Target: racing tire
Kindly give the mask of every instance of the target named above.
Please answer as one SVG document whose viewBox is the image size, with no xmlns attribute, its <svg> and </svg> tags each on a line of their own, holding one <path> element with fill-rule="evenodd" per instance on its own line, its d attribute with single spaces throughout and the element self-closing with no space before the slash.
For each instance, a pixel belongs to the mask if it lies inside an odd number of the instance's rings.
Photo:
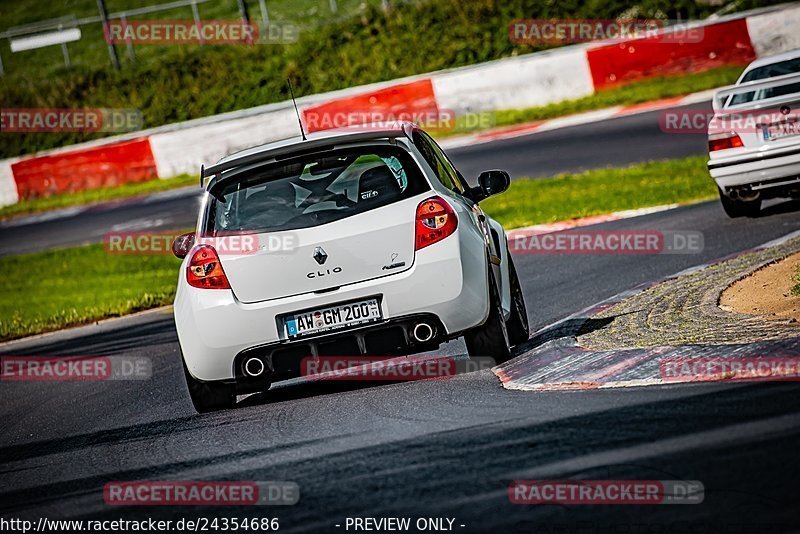
<svg viewBox="0 0 800 534">
<path fill-rule="evenodd" d="M 205 413 L 233 408 L 236 400 L 235 385 L 222 382 L 212 382 L 202 381 L 192 377 L 186 366 L 185 361 L 181 357 L 188 390 L 193 406 L 198 413 Z"/>
<path fill-rule="evenodd" d="M 732 199 L 723 193 L 720 188 L 719 193 L 723 209 L 730 218 L 749 217 L 755 217 L 759 214 L 761 205 L 761 199 L 750 201 L 744 201 Z"/>
<path fill-rule="evenodd" d="M 503 315 L 499 293 L 493 276 L 490 275 L 489 286 L 489 315 L 483 324 L 467 331 L 464 336 L 469 357 L 491 357 L 499 364 L 511 358 L 511 351 L 508 331 Z"/>
<path fill-rule="evenodd" d="M 510 253 L 508 253 L 509 272 L 511 305 L 511 315 L 506 323 L 509 340 L 513 347 L 528 340 L 530 335 L 528 317 L 520 282 Z"/>
</svg>

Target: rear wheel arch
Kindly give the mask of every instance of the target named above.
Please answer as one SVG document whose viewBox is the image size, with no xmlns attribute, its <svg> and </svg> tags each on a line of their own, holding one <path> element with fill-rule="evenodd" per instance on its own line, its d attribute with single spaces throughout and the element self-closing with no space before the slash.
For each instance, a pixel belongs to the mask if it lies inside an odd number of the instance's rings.
<svg viewBox="0 0 800 534">
<path fill-rule="evenodd" d="M 495 280 L 501 298 L 502 306 L 505 312 L 510 312 L 512 309 L 510 283 L 511 276 L 510 261 L 510 255 L 508 251 L 508 243 L 505 232 L 499 222 L 487 217 L 487 221 L 493 246 L 496 250 L 488 250 L 489 266 L 490 272 L 497 272 L 499 279 Z M 493 256 L 499 258 L 500 262 L 495 270 L 491 260 Z"/>
</svg>

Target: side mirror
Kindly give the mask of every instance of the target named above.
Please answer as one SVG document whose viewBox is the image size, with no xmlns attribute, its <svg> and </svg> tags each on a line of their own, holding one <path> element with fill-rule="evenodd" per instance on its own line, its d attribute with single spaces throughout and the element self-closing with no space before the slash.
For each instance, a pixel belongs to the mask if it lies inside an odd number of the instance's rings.
<svg viewBox="0 0 800 534">
<path fill-rule="evenodd" d="M 478 186 L 472 189 L 473 196 L 478 197 L 478 201 L 503 192 L 507 190 L 510 184 L 510 176 L 506 171 L 498 170 L 489 170 L 480 174 L 478 178 Z"/>
<path fill-rule="evenodd" d="M 194 245 L 195 243 L 195 232 L 190 232 L 188 233 L 182 234 L 175 238 L 171 247 L 173 253 L 177 258 L 182 259 L 186 257 Z"/>
</svg>

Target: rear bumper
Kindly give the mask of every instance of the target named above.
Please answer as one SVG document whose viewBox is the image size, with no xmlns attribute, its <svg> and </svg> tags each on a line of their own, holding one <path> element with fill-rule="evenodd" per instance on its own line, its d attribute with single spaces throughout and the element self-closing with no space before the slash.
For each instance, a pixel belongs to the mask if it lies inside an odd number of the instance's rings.
<svg viewBox="0 0 800 534">
<path fill-rule="evenodd" d="M 447 339 L 448 335 L 439 319 L 434 314 L 420 314 L 394 318 L 344 331 L 324 334 L 297 340 L 274 343 L 246 349 L 238 354 L 234 361 L 235 382 L 239 393 L 247 393 L 264 390 L 271 382 L 304 375 L 302 362 L 309 358 L 332 356 L 348 357 L 368 355 L 388 356 L 433 350 Z M 431 338 L 426 341 L 416 341 L 413 334 L 414 327 L 421 324 L 429 325 L 432 330 Z M 263 366 L 264 371 L 257 376 L 250 376 L 246 371 L 247 365 L 254 358 Z"/>
<path fill-rule="evenodd" d="M 185 269 L 181 269 L 174 309 L 177 330 L 185 362 L 191 375 L 200 380 L 232 380 L 237 374 L 237 356 L 249 349 L 297 345 L 286 337 L 279 317 L 301 310 L 365 298 L 380 296 L 382 316 L 386 322 L 423 314 L 431 316 L 441 325 L 440 339 L 450 337 L 482 323 L 489 312 L 487 280 L 488 276 L 484 244 L 480 234 L 459 228 L 455 235 L 416 253 L 413 266 L 402 273 L 348 285 L 326 293 L 309 293 L 256 303 L 239 303 L 231 290 L 202 290 L 186 285 Z M 349 336 L 349 329 L 329 333 L 330 339 Z"/>
<path fill-rule="evenodd" d="M 768 153 L 752 154 L 745 154 L 713 160 L 709 162 L 709 171 L 717 184 L 725 193 L 729 189 L 738 188 L 746 186 L 753 191 L 762 191 L 766 194 L 775 193 L 777 189 L 796 188 L 800 183 L 800 149 L 772 154 Z"/>
</svg>

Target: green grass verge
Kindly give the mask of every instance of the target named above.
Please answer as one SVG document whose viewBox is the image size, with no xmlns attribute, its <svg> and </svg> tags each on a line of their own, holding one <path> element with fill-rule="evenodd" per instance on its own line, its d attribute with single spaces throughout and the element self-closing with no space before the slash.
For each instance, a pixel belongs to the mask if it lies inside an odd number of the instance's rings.
<svg viewBox="0 0 800 534">
<path fill-rule="evenodd" d="M 10 339 L 121 315 L 170 303 L 174 296 L 179 260 L 167 255 L 153 256 L 116 255 L 107 254 L 102 244 L 0 259 L 0 271 L 5 274 L 0 281 L 0 340 Z M 686 202 L 712 198 L 716 190 L 705 168 L 705 158 L 696 158 L 649 163 L 622 169 L 604 169 L 546 179 L 514 181 L 506 194 L 488 199 L 481 204 L 487 213 L 509 228 L 675 202 Z"/>
<path fill-rule="evenodd" d="M 623 210 L 674 203 L 682 203 L 714 198 L 717 193 L 715 184 L 708 174 L 705 157 L 692 157 L 683 159 L 645 163 L 625 168 L 598 169 L 578 174 L 567 174 L 547 179 L 527 179 L 514 181 L 506 193 L 485 200 L 481 205 L 485 212 L 500 222 L 507 228 L 512 228 L 601 214 Z"/>
<path fill-rule="evenodd" d="M 79 192 L 21 201 L 17 203 L 0 208 L 0 218 L 45 211 L 79 205 L 83 205 L 112 200 L 134 197 L 187 186 L 196 185 L 199 189 L 199 176 L 182 175 L 177 177 L 168 179 L 158 179 L 112 187 L 93 189 Z"/>
<path fill-rule="evenodd" d="M 174 297 L 179 261 L 171 255 L 150 256 L 112 255 L 106 253 L 103 244 L 51 251 L 12 257 L 0 258 L 0 265 L 4 270 L 4 275 L 0 280 L 0 339 L 10 339 L 90 322 L 104 318 L 118 316 L 171 303 Z"/>
<path fill-rule="evenodd" d="M 791 290 L 791 294 L 795 296 L 800 296 L 800 267 L 798 267 L 793 278 L 793 280 L 795 283 Z"/>
</svg>

